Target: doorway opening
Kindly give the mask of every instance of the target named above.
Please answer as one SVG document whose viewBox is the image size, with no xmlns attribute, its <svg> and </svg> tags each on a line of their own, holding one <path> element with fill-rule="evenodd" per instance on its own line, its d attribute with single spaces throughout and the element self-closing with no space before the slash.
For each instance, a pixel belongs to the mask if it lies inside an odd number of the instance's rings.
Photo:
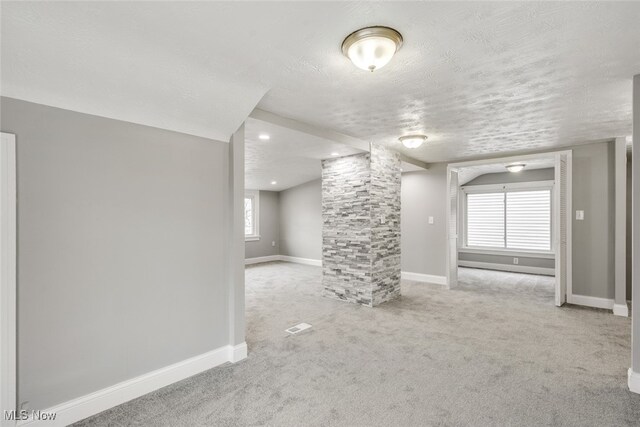
<svg viewBox="0 0 640 427">
<path fill-rule="evenodd" d="M 456 163 L 448 166 L 447 284 L 450 289 L 461 285 L 476 287 L 484 283 L 486 287 L 507 290 L 510 282 L 519 291 L 526 290 L 543 298 L 547 295 L 558 307 L 571 300 L 571 167 L 572 157 L 570 151 Z"/>
</svg>

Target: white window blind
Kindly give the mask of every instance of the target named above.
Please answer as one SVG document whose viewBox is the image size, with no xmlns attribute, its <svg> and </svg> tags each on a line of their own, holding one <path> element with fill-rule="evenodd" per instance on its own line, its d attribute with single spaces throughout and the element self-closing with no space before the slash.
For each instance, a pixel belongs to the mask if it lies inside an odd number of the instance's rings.
<svg viewBox="0 0 640 427">
<path fill-rule="evenodd" d="M 245 241 L 256 241 L 260 239 L 259 230 L 260 226 L 259 222 L 259 212 L 260 204 L 259 191 L 253 190 L 245 190 L 244 207 L 244 215 Z"/>
<path fill-rule="evenodd" d="M 504 193 L 472 193 L 467 195 L 467 245 L 470 246 L 500 248 L 504 248 L 505 244 L 504 231 L 505 233 L 504 220 Z"/>
<path fill-rule="evenodd" d="M 254 213 L 253 215 L 254 209 L 254 201 L 253 197 L 244 197 L 244 207 L 245 229 L 245 235 L 248 236 L 254 235 Z"/>
<path fill-rule="evenodd" d="M 506 192 L 506 248 L 511 249 L 517 249 L 547 251 L 551 250 L 551 190 L 542 190 L 538 191 Z"/>
<path fill-rule="evenodd" d="M 466 238 L 468 247 L 477 247 L 540 251 L 551 251 L 551 189 L 526 191 L 505 191 L 489 193 L 468 193 L 466 201 Z"/>
</svg>

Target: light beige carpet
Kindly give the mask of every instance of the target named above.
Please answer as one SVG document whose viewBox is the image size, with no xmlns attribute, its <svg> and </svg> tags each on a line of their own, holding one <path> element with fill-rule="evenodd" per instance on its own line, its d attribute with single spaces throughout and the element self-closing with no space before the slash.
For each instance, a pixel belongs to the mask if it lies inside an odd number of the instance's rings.
<svg viewBox="0 0 640 427">
<path fill-rule="evenodd" d="M 541 426 L 545 425 L 600 426 L 640 425 L 640 395 L 630 393 L 625 385 L 630 356 L 630 321 L 608 311 L 568 306 L 559 309 L 553 306 L 553 278 L 461 268 L 461 288 L 449 291 L 442 286 L 404 282 L 402 298 L 372 309 L 321 297 L 321 268 L 287 263 L 271 263 L 247 267 L 247 311 L 249 358 L 237 364 L 216 368 L 83 421 L 78 425 L 219 426 L 254 425 L 362 425 L 393 426 L 433 425 L 452 426 Z M 313 328 L 293 337 L 285 333 L 284 329 L 301 322 L 311 323 Z"/>
</svg>

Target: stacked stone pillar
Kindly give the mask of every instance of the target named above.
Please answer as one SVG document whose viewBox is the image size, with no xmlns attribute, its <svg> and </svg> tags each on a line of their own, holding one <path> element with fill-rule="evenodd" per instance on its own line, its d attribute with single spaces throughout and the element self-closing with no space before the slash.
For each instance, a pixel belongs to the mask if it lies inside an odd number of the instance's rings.
<svg viewBox="0 0 640 427">
<path fill-rule="evenodd" d="M 374 306 L 400 296 L 400 191 L 401 175 L 399 154 L 372 143 L 370 152 L 351 156 L 324 160 L 322 164 L 323 265 L 323 284 L 325 296 L 368 306 Z"/>
</svg>

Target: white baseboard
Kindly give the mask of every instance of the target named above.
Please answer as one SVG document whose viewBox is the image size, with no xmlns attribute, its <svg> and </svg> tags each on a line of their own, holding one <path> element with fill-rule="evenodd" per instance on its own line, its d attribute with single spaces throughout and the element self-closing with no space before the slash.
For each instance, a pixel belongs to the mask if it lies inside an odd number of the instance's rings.
<svg viewBox="0 0 640 427">
<path fill-rule="evenodd" d="M 41 412 L 56 414 L 55 420 L 40 420 L 30 419 L 18 422 L 16 426 L 46 426 L 51 427 L 66 426 L 156 390 L 228 362 L 236 362 L 246 357 L 247 351 L 246 342 L 236 346 L 229 345 L 182 361 L 139 376 L 47 409 Z"/>
<path fill-rule="evenodd" d="M 273 255 L 269 256 L 259 257 L 245 259 L 245 265 L 248 265 L 261 263 L 279 261 L 295 263 L 307 265 L 318 266 L 322 266 L 322 262 L 321 260 L 296 257 L 287 256 L 283 255 Z"/>
<path fill-rule="evenodd" d="M 503 264 L 484 262 L 459 260 L 457 264 L 461 267 L 466 267 L 484 269 L 504 271 L 510 272 L 523 273 L 544 275 L 555 276 L 555 269 L 551 268 L 537 267 L 517 265 Z"/>
<path fill-rule="evenodd" d="M 640 373 L 635 372 L 630 368 L 629 367 L 628 374 L 628 386 L 630 391 L 636 393 L 640 394 Z"/>
<path fill-rule="evenodd" d="M 245 265 L 248 265 L 267 262 L 280 261 L 281 259 L 280 255 L 272 255 L 270 256 L 265 256 L 261 257 L 249 258 L 245 259 Z"/>
<path fill-rule="evenodd" d="M 228 360 L 233 363 L 243 360 L 247 358 L 247 348 L 246 341 L 240 344 L 235 346 L 228 346 Z"/>
<path fill-rule="evenodd" d="M 603 298 L 587 296 L 572 294 L 574 295 L 567 295 L 567 302 L 571 304 L 586 306 L 596 308 L 609 309 L 609 310 L 613 309 L 614 305 L 614 300 L 612 299 Z"/>
<path fill-rule="evenodd" d="M 615 304 L 614 302 L 613 309 L 613 314 L 619 316 L 625 317 L 629 317 L 629 312 L 628 305 L 626 304 Z"/>
<path fill-rule="evenodd" d="M 289 262 L 308 265 L 317 266 L 322 266 L 322 260 L 294 257 L 281 255 L 280 258 L 281 261 Z"/>
<path fill-rule="evenodd" d="M 401 278 L 404 280 L 409 280 L 419 282 L 435 284 L 442 285 L 446 285 L 447 281 L 446 276 L 441 276 L 426 274 L 417 273 L 401 271 Z"/>
</svg>

